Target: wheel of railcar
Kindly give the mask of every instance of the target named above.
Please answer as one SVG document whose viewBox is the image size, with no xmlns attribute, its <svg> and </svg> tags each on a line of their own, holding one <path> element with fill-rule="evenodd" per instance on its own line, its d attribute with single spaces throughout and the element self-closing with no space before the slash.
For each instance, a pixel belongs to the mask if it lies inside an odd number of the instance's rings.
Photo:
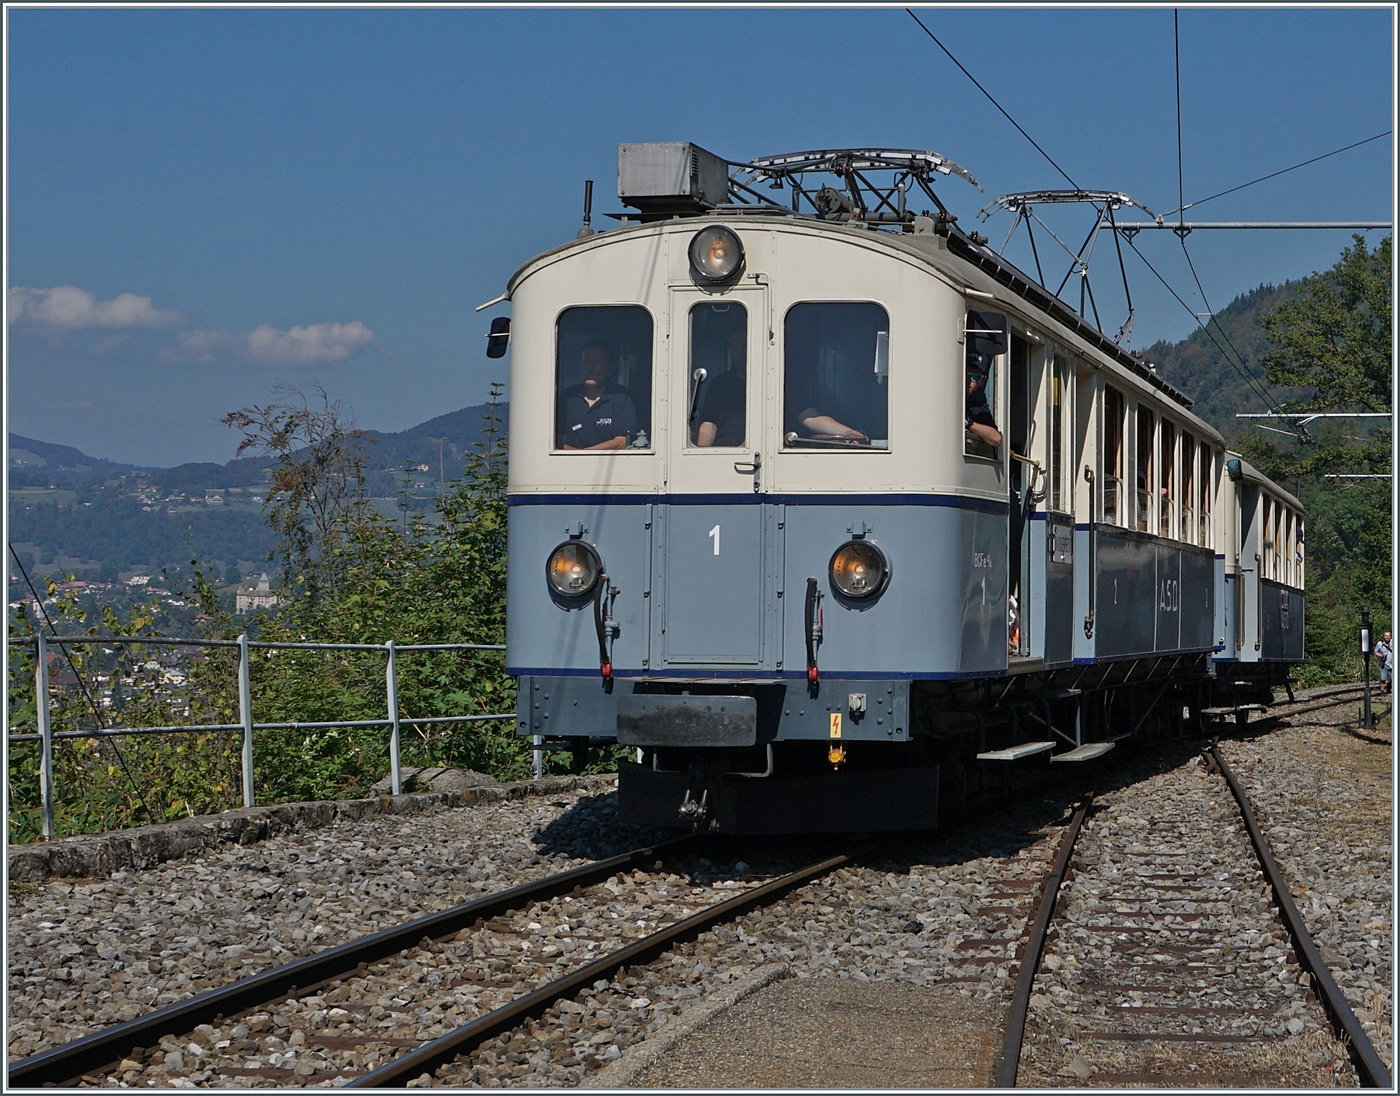
<svg viewBox="0 0 1400 1096">
<path fill-rule="evenodd" d="M 589 739 L 580 737 L 570 738 L 570 774 L 579 775 L 583 773 L 588 763 L 589 747 Z"/>
</svg>

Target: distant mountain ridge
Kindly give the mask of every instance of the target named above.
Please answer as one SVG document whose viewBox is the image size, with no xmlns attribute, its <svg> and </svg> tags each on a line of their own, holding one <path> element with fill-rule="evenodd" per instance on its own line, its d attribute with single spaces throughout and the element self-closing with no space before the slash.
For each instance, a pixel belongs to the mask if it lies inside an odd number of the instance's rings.
<svg viewBox="0 0 1400 1096">
<path fill-rule="evenodd" d="M 1237 297 L 1216 314 L 1207 331 L 1199 328 L 1180 342 L 1159 341 L 1146 349 L 1143 355 L 1157 366 L 1160 376 L 1194 401 L 1193 412 L 1214 426 L 1232 442 L 1252 429 L 1235 414 L 1270 410 L 1256 387 L 1276 401 L 1299 395 L 1299 390 L 1268 385 L 1258 361 L 1270 347 L 1268 335 L 1259 323 L 1260 317 L 1297 294 L 1299 282 L 1290 281 L 1278 286 L 1264 284 Z M 1245 380 L 1241 373 L 1254 378 L 1254 386 Z"/>
<path fill-rule="evenodd" d="M 90 456 L 75 448 L 9 433 L 11 484 L 38 486 L 41 475 L 46 486 L 66 481 L 77 488 L 123 475 L 135 475 L 166 490 L 191 492 L 213 488 L 247 486 L 265 479 L 266 458 L 237 458 L 224 463 L 192 462 L 165 468 L 134 465 Z M 363 431 L 373 441 L 366 447 L 367 473 L 372 493 L 393 493 L 406 463 L 412 464 L 416 475 L 449 481 L 460 475 L 466 455 L 481 437 L 489 405 L 481 404 L 446 413 L 399 432 Z M 508 405 L 500 404 L 498 411 L 503 432 Z M 430 465 L 426 473 L 417 466 Z"/>
</svg>

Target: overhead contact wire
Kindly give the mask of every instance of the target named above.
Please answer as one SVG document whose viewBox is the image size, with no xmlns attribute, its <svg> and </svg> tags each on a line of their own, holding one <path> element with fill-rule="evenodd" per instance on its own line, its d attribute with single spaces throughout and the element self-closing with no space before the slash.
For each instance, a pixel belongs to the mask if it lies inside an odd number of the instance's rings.
<svg viewBox="0 0 1400 1096">
<path fill-rule="evenodd" d="M 1176 291 L 1137 248 L 1132 238 L 1125 235 L 1126 240 L 1133 251 L 1168 291 L 1192 317 L 1226 361 L 1241 377 L 1256 395 L 1269 404 L 1270 398 L 1265 392 L 1261 391 L 1253 377 L 1241 369 L 1240 365 L 1229 355 L 1207 326 L 1200 323 L 1200 319 L 1191 307 Z"/>
<path fill-rule="evenodd" d="M 1177 150 L 1178 169 L 1179 207 L 1178 212 L 1184 212 L 1184 188 L 1181 93 L 1179 34 L 1179 9 L 1173 9 L 1174 29 L 1174 42 Z M 1178 235 L 1184 221 L 1179 217 Z"/>
<path fill-rule="evenodd" d="M 1224 196 L 1320 161 L 1391 135 L 1391 129 L 1373 136 L 1280 170 L 1198 200 L 1183 205 L 1180 209 L 1171 211 L 1166 216 L 1181 212 L 1185 209 L 1193 208 L 1219 197 Z"/>
<path fill-rule="evenodd" d="M 1184 227 L 1184 167 L 1181 90 L 1179 17 L 1179 9 L 1173 9 L 1177 153 L 1179 206 L 1178 211 L 1178 227 L 1175 231 L 1200 296 L 1209 316 L 1238 360 L 1239 369 L 1252 376 L 1256 376 L 1221 324 L 1216 321 L 1215 312 L 1205 292 L 1186 245 L 1187 231 Z M 1275 400 L 1265 378 L 1255 378 L 1259 383 L 1251 385 L 1257 393 L 1261 391 L 1260 384 L 1267 393 L 1264 397 L 1267 407 L 1274 407 Z M 1200 326 L 1209 334 L 1209 323 Z"/>
<path fill-rule="evenodd" d="M 906 7 L 906 11 L 929 37 L 949 58 L 992 104 L 1036 149 L 1075 190 L 1083 189 L 1058 164 L 1023 128 L 977 80 L 918 17 L 911 9 Z"/>
</svg>

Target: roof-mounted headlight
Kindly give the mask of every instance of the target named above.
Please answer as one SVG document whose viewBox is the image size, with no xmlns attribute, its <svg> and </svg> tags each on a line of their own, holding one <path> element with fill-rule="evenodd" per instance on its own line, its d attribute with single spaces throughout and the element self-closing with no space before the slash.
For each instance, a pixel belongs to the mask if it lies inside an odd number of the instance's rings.
<svg viewBox="0 0 1400 1096">
<path fill-rule="evenodd" d="M 858 600 L 872 597 L 881 591 L 888 579 L 889 567 L 886 558 L 878 546 L 867 540 L 851 540 L 838 548 L 832 557 L 829 566 L 830 579 L 837 591 L 845 597 Z"/>
<path fill-rule="evenodd" d="M 602 561 L 596 549 L 591 545 L 579 539 L 572 539 L 557 546 L 549 555 L 546 562 L 546 577 L 551 591 L 561 598 L 577 601 L 585 599 L 593 592 L 603 571 Z"/>
<path fill-rule="evenodd" d="M 719 284 L 734 278 L 739 273 L 744 258 L 742 244 L 734 232 L 723 225 L 714 225 L 703 229 L 694 236 L 689 247 L 689 257 L 691 272 L 697 282 L 707 285 Z"/>
</svg>

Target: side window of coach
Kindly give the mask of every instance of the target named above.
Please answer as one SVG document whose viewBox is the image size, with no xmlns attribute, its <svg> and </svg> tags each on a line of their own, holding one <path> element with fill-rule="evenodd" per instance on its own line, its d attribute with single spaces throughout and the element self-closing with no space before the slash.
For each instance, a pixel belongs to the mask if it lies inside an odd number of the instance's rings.
<svg viewBox="0 0 1400 1096">
<path fill-rule="evenodd" d="M 1128 525 L 1126 496 L 1123 483 L 1124 468 L 1123 451 L 1125 402 L 1122 394 L 1110 387 L 1106 387 L 1104 392 L 1103 449 L 1103 520 L 1107 523 L 1117 525 Z"/>
<path fill-rule="evenodd" d="M 1155 436 L 1155 420 L 1152 410 L 1140 405 L 1137 411 L 1136 434 L 1136 517 L 1135 526 L 1139 531 L 1150 532 L 1154 511 L 1152 493 L 1154 488 L 1153 455 Z"/>
<path fill-rule="evenodd" d="M 652 350 L 652 318 L 644 307 L 632 306 L 584 306 L 569 308 L 560 314 L 556 331 L 555 450 L 582 450 L 649 449 L 651 440 Z"/>
<path fill-rule="evenodd" d="M 806 302 L 793 305 L 784 319 L 784 447 L 888 449 L 889 317 L 879 304 L 859 302 Z"/>
</svg>

